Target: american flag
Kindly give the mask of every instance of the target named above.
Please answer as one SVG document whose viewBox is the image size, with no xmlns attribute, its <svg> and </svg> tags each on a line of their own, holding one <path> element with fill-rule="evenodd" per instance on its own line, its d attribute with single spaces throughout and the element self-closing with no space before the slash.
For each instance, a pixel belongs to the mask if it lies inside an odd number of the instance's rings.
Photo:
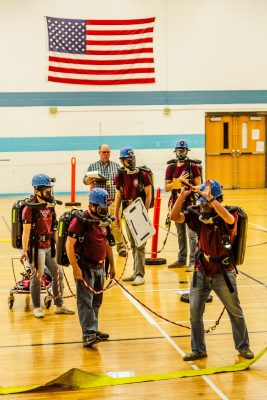
<svg viewBox="0 0 267 400">
<path fill-rule="evenodd" d="M 155 83 L 155 75 L 153 51 L 153 33 L 155 17 L 149 18 L 125 20 L 96 20 L 68 19 L 47 17 L 49 51 L 48 64 L 48 81 L 72 84 L 95 85 L 144 84 L 149 83 Z"/>
</svg>

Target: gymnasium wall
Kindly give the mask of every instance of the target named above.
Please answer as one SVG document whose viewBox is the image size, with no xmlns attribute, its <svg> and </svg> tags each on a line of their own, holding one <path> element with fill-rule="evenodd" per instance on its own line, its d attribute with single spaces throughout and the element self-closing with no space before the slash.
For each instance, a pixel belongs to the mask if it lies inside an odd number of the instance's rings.
<svg viewBox="0 0 267 400">
<path fill-rule="evenodd" d="M 166 161 L 173 157 L 173 151 L 176 141 L 182 138 L 188 141 L 191 149 L 190 157 L 205 160 L 205 112 L 222 111 L 267 111 L 267 94 L 265 38 L 267 34 L 266 14 L 267 2 L 259 0 L 92 0 L 14 0 L 10 1 L 0 0 L 1 10 L 0 17 L 1 53 L 0 96 L 0 161 L 0 165 L 1 181 L 0 194 L 27 193 L 32 190 L 30 183 L 33 175 L 40 172 L 56 177 L 57 181 L 55 188 L 56 192 L 70 192 L 70 157 L 77 157 L 76 188 L 77 192 L 88 191 L 81 181 L 88 164 L 98 159 L 97 149 L 100 143 L 109 143 L 112 148 L 112 160 L 117 161 L 120 148 L 128 144 L 135 149 L 137 164 L 147 164 L 155 172 L 155 186 L 163 188 Z M 156 83 L 148 85 L 92 86 L 59 84 L 47 81 L 47 36 L 45 16 L 83 19 L 127 19 L 155 17 L 154 48 Z"/>
</svg>

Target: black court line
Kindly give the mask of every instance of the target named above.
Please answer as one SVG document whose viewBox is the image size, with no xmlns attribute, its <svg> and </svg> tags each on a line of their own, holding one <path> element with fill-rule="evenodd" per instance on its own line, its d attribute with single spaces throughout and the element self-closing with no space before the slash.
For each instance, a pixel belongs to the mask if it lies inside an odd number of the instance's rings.
<svg viewBox="0 0 267 400">
<path fill-rule="evenodd" d="M 256 247 L 260 246 L 265 245 L 267 244 L 267 242 L 263 242 L 255 244 L 251 245 L 246 246 L 248 247 Z"/>
<path fill-rule="evenodd" d="M 160 228 L 167 232 L 168 230 L 168 229 L 163 226 L 160 226 Z M 172 235 L 177 237 L 177 233 L 172 233 L 174 232 L 169 231 L 169 234 L 173 234 Z"/>
<path fill-rule="evenodd" d="M 267 285 L 264 283 L 251 276 L 246 273 L 242 271 L 238 270 L 239 273 L 256 282 L 259 283 L 259 284 L 264 286 L 267 287 Z"/>
<path fill-rule="evenodd" d="M 70 342 L 62 342 L 40 343 L 33 344 L 13 345 L 4 345 L 0 346 L 1 349 L 14 348 L 29 348 L 45 346 L 71 345 L 76 344 L 82 344 L 82 341 L 72 341 Z M 161 336 L 154 336 L 152 337 L 142 337 L 130 338 L 114 339 L 110 339 L 106 341 L 101 342 L 101 343 L 105 343 L 114 342 L 112 343 L 121 342 L 141 341 L 146 340 L 166 340 L 166 338 Z M 206 335 L 219 337 L 232 335 L 232 332 L 220 333 L 216 333 L 212 332 L 214 333 L 206 334 Z M 190 334 L 187 334 L 183 335 L 170 335 L 170 338 L 174 339 L 177 338 L 186 338 L 190 337 Z M 249 334 L 266 334 L 267 330 L 262 330 L 264 331 L 249 331 Z"/>
<path fill-rule="evenodd" d="M 267 287 L 267 284 L 258 280 L 252 276 L 247 274 L 244 272 L 242 272 L 239 268 L 238 271 L 241 275 L 242 274 L 248 278 L 258 283 L 263 286 Z M 160 226 L 160 228 L 166 231 L 169 229 L 164 228 L 166 227 Z M 170 231 L 171 234 L 177 237 L 177 234 L 174 233 Z M 266 244 L 267 242 L 262 243 L 258 244 L 259 245 Z M 257 246 L 255 245 L 249 245 L 251 246 L 247 246 L 250 247 Z"/>
</svg>

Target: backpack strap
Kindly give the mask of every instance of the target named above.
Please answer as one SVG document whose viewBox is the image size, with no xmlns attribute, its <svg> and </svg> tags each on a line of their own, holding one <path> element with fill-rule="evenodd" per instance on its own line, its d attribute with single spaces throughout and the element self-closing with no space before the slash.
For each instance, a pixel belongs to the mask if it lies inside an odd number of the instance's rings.
<svg viewBox="0 0 267 400">
<path fill-rule="evenodd" d="M 148 172 L 146 173 L 151 174 L 151 170 L 148 167 L 144 166 L 139 166 L 141 167 L 137 167 L 138 171 L 137 173 L 138 187 L 139 196 L 144 200 L 144 188 L 145 188 L 143 180 L 143 172 Z M 119 168 L 118 171 L 118 181 L 121 194 L 122 208 L 123 211 L 127 206 L 129 204 L 127 200 L 124 199 L 123 184 L 123 174 L 125 173 L 125 169 L 123 168 Z"/>
<path fill-rule="evenodd" d="M 50 238 L 51 248 L 51 257 L 54 258 L 55 258 L 56 254 L 56 243 L 54 237 L 54 236 Z M 57 223 L 56 214 L 54 208 L 52 208 L 52 229 L 55 230 L 57 229 Z"/>
<path fill-rule="evenodd" d="M 89 224 L 89 220 L 88 216 L 85 211 L 83 211 L 77 210 L 74 214 L 78 221 L 82 222 L 83 229 L 82 230 L 82 234 L 78 236 L 78 240 L 80 244 L 80 254 L 78 254 L 79 259 L 78 262 L 78 263 L 82 269 L 83 268 L 84 256 L 84 246 L 85 238 L 87 235 L 87 230 L 86 228 Z"/>
<path fill-rule="evenodd" d="M 176 162 L 174 163 L 169 164 L 171 165 L 171 179 L 172 181 L 173 177 L 177 162 L 176 164 Z M 171 193 L 168 203 L 169 207 L 171 205 L 172 199 L 174 195 L 174 191 L 172 188 Z"/>
<path fill-rule="evenodd" d="M 212 259 L 212 262 L 215 263 L 222 274 L 224 278 L 226 284 L 230 292 L 231 293 L 235 292 L 232 284 L 228 276 L 226 269 L 225 269 L 221 259 L 219 258 L 217 259 Z M 197 257 L 202 266 L 204 272 L 205 274 L 205 260 L 203 252 L 199 249 L 197 252 Z M 193 287 L 195 283 L 196 282 L 193 282 Z"/>
<path fill-rule="evenodd" d="M 144 190 L 144 185 L 142 177 L 142 171 L 150 173 L 150 171 L 147 167 L 143 166 L 139 167 L 137 167 L 138 169 L 137 177 L 138 181 L 138 188 L 140 195 Z M 123 174 L 125 173 L 125 169 L 123 168 L 119 168 L 118 171 L 118 178 L 121 195 L 121 200 L 124 200 L 123 187 Z"/>
<path fill-rule="evenodd" d="M 38 207 L 32 207 L 32 215 L 31 228 L 29 244 L 29 261 L 31 264 L 33 260 L 34 261 L 34 265 L 37 270 L 38 268 L 38 260 L 39 238 L 39 234 L 33 231 L 34 228 L 37 220 L 39 216 L 39 211 Z M 56 255 L 56 243 L 54 237 L 50 236 L 49 237 L 51 245 L 51 256 L 53 259 Z M 58 227 L 57 226 L 57 222 L 55 210 L 52 207 L 52 228 Z M 34 254 L 34 259 L 33 257 Z"/>
<path fill-rule="evenodd" d="M 173 177 L 176 166 L 177 163 L 172 163 L 171 166 L 171 177 L 173 180 Z"/>
<path fill-rule="evenodd" d="M 186 170 L 189 174 L 189 183 L 194 184 L 193 180 L 192 165 L 191 161 L 186 161 Z"/>
<path fill-rule="evenodd" d="M 222 243 L 223 245 L 228 244 L 229 241 L 229 247 L 224 246 L 227 250 L 232 264 L 233 265 L 236 272 L 238 275 L 238 271 L 234 257 L 233 251 L 232 250 L 232 246 L 230 243 L 230 237 L 229 232 L 227 228 L 226 223 L 222 223 L 221 225 L 220 223 L 221 231 Z M 234 207 L 228 207 L 228 211 L 231 213 L 234 213 L 236 208 Z"/>
<path fill-rule="evenodd" d="M 226 269 L 225 270 L 226 265 L 232 264 L 237 274 L 238 273 L 232 250 L 232 248 L 226 250 L 228 250 L 229 257 L 222 257 L 214 259 L 211 257 L 209 257 L 209 260 L 216 264 L 219 270 L 222 274 L 225 280 L 225 282 L 230 292 L 230 293 L 234 293 L 234 289 L 232 284 L 228 276 Z M 222 219 L 219 215 L 214 218 L 214 222 L 218 222 L 219 227 L 220 225 L 221 236 L 222 240 L 224 236 L 226 236 L 225 240 L 230 240 L 230 236 L 224 221 L 219 222 L 218 219 Z M 200 249 L 197 250 L 196 257 L 202 266 L 204 272 L 205 274 L 205 259 L 203 251 Z M 194 216 L 199 216 L 200 214 L 199 210 L 195 207 L 187 207 L 187 212 L 196 215 Z M 200 236 L 201 224 L 199 224 L 199 228 L 196 235 Z M 195 285 L 195 281 L 193 279 L 193 286 Z M 230 259 L 225 264 L 226 259 Z"/>
<path fill-rule="evenodd" d="M 142 171 L 144 171 L 144 169 L 143 168 L 139 168 L 138 175 L 137 173 L 138 183 L 138 188 L 140 196 L 141 196 L 141 195 L 144 190 L 144 184 L 142 178 Z"/>
<path fill-rule="evenodd" d="M 123 168 L 119 168 L 118 171 L 118 181 L 120 189 L 121 195 L 121 200 L 124 200 L 123 187 L 123 180 L 124 180 L 123 178 L 124 170 Z"/>
<path fill-rule="evenodd" d="M 39 235 L 34 233 L 33 229 L 34 229 L 38 217 L 39 211 L 37 208 L 33 207 L 32 208 L 32 215 L 31 228 L 29 242 L 29 261 L 32 265 L 32 261 L 36 270 L 38 269 L 38 251 Z M 33 260 L 33 256 L 34 254 L 34 258 Z"/>
</svg>

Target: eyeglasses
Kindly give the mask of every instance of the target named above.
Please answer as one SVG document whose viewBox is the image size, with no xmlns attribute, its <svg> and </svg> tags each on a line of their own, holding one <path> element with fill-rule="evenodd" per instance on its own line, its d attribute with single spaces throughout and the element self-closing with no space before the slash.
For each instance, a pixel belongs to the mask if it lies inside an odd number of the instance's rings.
<svg viewBox="0 0 267 400">
<path fill-rule="evenodd" d="M 110 151 L 101 151 L 101 153 L 106 154 L 110 154 Z"/>
</svg>

